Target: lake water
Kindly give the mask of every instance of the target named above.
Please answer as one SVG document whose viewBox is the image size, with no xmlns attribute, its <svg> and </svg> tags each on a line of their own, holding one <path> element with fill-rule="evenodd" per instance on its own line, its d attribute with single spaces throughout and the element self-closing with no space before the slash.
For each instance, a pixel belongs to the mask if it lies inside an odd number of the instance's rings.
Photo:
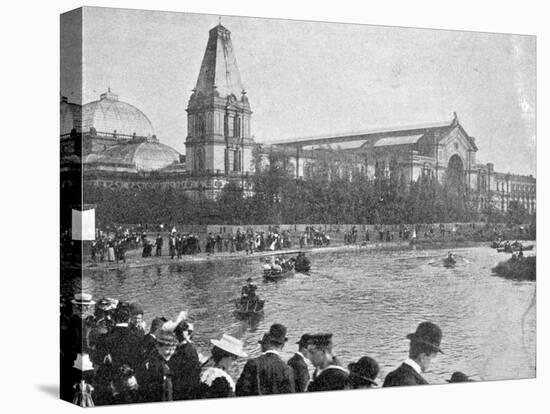
<svg viewBox="0 0 550 414">
<path fill-rule="evenodd" d="M 445 354 L 440 354 L 425 377 L 432 383 L 444 383 L 455 370 L 463 371 L 478 380 L 491 380 L 535 377 L 536 329 L 535 283 L 511 281 L 492 275 L 491 268 L 498 262 L 509 257 L 487 246 L 452 249 L 458 256 L 457 266 L 452 269 L 443 268 L 442 261 L 448 250 L 438 249 L 414 250 L 410 248 L 387 250 L 358 249 L 353 251 L 308 254 L 312 262 L 311 276 L 297 274 L 293 277 L 276 283 L 263 283 L 261 275 L 261 265 L 258 256 L 223 262 L 185 263 L 111 271 L 86 271 L 82 284 L 83 289 L 98 298 L 104 296 L 138 302 L 144 307 L 147 324 L 157 315 L 174 319 L 180 310 L 191 310 L 195 323 L 195 341 L 202 354 L 209 355 L 209 341 L 225 332 L 243 340 L 247 354 L 254 356 L 260 352 L 257 342 L 273 323 L 278 322 L 287 325 L 289 340 L 283 351 L 283 358 L 289 358 L 297 349 L 295 343 L 303 333 L 333 332 L 335 353 L 346 365 L 365 355 L 375 358 L 380 364 L 382 378 L 408 355 L 408 341 L 404 335 L 414 331 L 419 322 L 429 320 L 438 324 L 443 330 L 442 348 Z M 258 286 L 259 295 L 266 300 L 264 318 L 254 321 L 240 321 L 233 314 L 233 299 L 237 298 L 247 277 L 252 277 Z M 240 360 L 234 374 L 238 373 L 245 361 Z M 65 290 L 70 291 L 70 283 Z"/>
</svg>

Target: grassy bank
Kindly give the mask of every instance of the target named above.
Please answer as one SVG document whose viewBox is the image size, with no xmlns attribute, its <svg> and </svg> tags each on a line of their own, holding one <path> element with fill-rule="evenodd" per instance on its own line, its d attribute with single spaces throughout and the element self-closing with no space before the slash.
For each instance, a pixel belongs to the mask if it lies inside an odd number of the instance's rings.
<svg viewBox="0 0 550 414">
<path fill-rule="evenodd" d="M 536 279 L 536 256 L 529 256 L 531 257 L 517 258 L 512 258 L 507 261 L 499 263 L 498 265 L 493 268 L 493 272 L 499 276 L 509 279 L 535 281 Z"/>
</svg>

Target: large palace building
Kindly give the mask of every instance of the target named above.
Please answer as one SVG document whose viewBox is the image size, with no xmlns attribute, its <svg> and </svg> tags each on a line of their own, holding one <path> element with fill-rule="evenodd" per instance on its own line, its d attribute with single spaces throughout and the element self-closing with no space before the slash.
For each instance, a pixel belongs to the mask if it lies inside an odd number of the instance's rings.
<svg viewBox="0 0 550 414">
<path fill-rule="evenodd" d="M 355 173 L 371 178 L 396 172 L 408 183 L 426 175 L 436 178 L 440 183 L 458 187 L 481 210 L 490 205 L 504 212 L 512 201 L 517 201 L 530 212 L 536 211 L 536 181 L 534 177 L 495 172 L 491 163 L 481 164 L 476 162 L 477 144 L 460 123 L 456 112 L 447 122 L 313 137 L 303 137 L 266 144 L 258 144 L 251 133 L 251 107 L 239 73 L 229 31 L 220 24 L 211 30 L 196 85 L 189 99 L 187 110 L 186 156 L 160 142 L 147 115 L 134 106 L 121 100 L 109 89 L 96 100 L 80 106 L 61 98 L 61 187 L 73 185 L 75 174 L 80 174 L 84 183 L 111 188 L 175 188 L 183 190 L 191 197 L 216 197 L 228 182 L 235 181 L 249 194 L 253 191 L 250 176 L 254 173 L 253 150 L 267 163 L 270 153 L 282 154 L 289 169 L 296 178 L 305 180 L 327 171 L 319 166 L 329 164 L 329 176 L 351 177 Z"/>
</svg>

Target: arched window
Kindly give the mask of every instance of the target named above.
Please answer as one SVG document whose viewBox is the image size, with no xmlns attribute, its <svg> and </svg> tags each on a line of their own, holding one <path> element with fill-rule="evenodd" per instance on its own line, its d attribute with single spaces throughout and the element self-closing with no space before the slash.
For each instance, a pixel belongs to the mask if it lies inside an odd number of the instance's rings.
<svg viewBox="0 0 550 414">
<path fill-rule="evenodd" d="M 195 171 L 200 172 L 204 170 L 204 149 L 202 148 L 197 148 L 195 151 L 195 158 L 194 163 Z"/>
<path fill-rule="evenodd" d="M 239 171 L 241 170 L 240 165 L 241 167 L 241 152 L 238 150 L 236 150 L 232 153 L 234 154 L 233 159 L 233 171 Z"/>
<path fill-rule="evenodd" d="M 200 115 L 199 118 L 198 135 L 204 135 L 205 131 L 205 122 L 204 115 Z"/>
<path fill-rule="evenodd" d="M 241 119 L 239 116 L 235 116 L 234 120 L 233 131 L 233 136 L 236 137 L 240 137 L 241 135 Z"/>
<path fill-rule="evenodd" d="M 229 136 L 229 118 L 228 114 L 225 114 L 224 117 L 224 136 L 227 137 Z"/>
</svg>

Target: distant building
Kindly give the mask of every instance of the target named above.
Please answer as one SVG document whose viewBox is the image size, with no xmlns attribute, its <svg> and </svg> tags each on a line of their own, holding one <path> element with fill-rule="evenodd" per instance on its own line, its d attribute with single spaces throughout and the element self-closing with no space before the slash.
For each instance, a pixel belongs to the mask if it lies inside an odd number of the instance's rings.
<svg viewBox="0 0 550 414">
<path fill-rule="evenodd" d="M 476 162 L 477 147 L 475 138 L 469 135 L 460 123 L 456 114 L 447 122 L 401 128 L 384 129 L 315 137 L 297 138 L 276 142 L 269 145 L 256 143 L 251 132 L 251 107 L 239 73 L 229 31 L 220 24 L 210 30 L 209 37 L 196 84 L 189 99 L 187 110 L 186 156 L 159 141 L 147 116 L 137 108 L 121 100 L 110 90 L 100 95 L 100 99 L 80 106 L 61 98 L 61 160 L 62 186 L 69 186 L 80 177 L 86 183 L 109 188 L 175 188 L 183 190 L 191 197 L 205 196 L 214 199 L 229 181 L 237 182 L 249 195 L 253 192 L 250 176 L 254 173 L 252 153 L 256 147 L 265 164 L 271 151 L 283 154 L 288 169 L 298 179 L 309 179 L 320 174 L 352 178 L 352 174 L 362 174 L 368 178 L 395 174 L 407 183 L 425 175 L 455 188 L 480 210 L 490 206 L 505 212 L 512 201 L 517 201 L 530 212 L 536 211 L 536 178 L 495 172 L 491 163 L 481 164 Z"/>
<path fill-rule="evenodd" d="M 536 212 L 536 181 L 535 177 L 508 174 L 495 172 L 493 163 L 481 164 L 476 162 L 477 147 L 475 138 L 468 135 L 460 123 L 455 112 L 453 119 L 447 122 L 390 129 L 386 129 L 283 140 L 271 144 L 271 148 L 284 153 L 289 165 L 296 178 L 309 179 L 321 173 L 351 178 L 353 174 L 364 174 L 369 178 L 380 176 L 388 177 L 393 174 L 408 183 L 416 180 L 421 177 L 432 177 L 442 184 L 446 184 L 464 194 L 467 200 L 480 210 L 484 210 L 490 205 L 499 210 L 506 211 L 510 201 L 517 201 L 531 213 Z M 331 167 L 326 168 L 327 162 Z"/>
</svg>

